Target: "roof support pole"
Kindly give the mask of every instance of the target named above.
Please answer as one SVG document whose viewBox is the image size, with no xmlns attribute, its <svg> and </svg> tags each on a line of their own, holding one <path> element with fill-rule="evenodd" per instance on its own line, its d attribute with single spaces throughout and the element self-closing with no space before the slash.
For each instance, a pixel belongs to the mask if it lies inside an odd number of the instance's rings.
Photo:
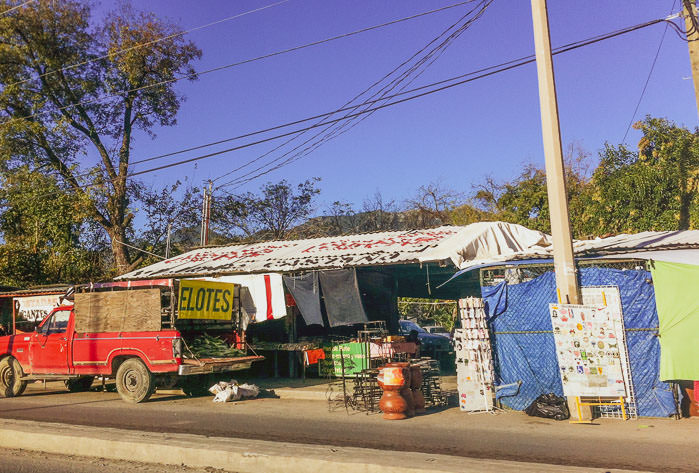
<svg viewBox="0 0 699 473">
<path fill-rule="evenodd" d="M 560 295 L 560 302 L 576 304 L 580 303 L 572 246 L 572 242 L 562 150 L 553 64 L 551 49 L 546 0 L 531 0 L 541 112 L 543 142 L 545 155 L 548 199 L 550 214 L 556 284 Z"/>
</svg>

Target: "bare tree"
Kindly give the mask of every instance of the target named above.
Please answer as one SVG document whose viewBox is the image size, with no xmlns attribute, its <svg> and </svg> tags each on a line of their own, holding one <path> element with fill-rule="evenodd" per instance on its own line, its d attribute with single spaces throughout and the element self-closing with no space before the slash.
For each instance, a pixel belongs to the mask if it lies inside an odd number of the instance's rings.
<svg viewBox="0 0 699 473">
<path fill-rule="evenodd" d="M 294 227 L 307 219 L 313 211 L 313 200 L 321 191 L 316 187 L 320 179 L 312 178 L 297 185 L 295 189 L 285 180 L 275 183 L 268 183 L 262 186 L 260 196 L 250 192 L 242 195 L 230 195 L 221 200 L 214 200 L 214 209 L 212 213 L 218 229 L 222 227 L 230 233 L 241 231 L 247 236 L 268 239 L 282 239 L 287 238 Z"/>
<path fill-rule="evenodd" d="M 371 198 L 365 199 L 363 203 L 360 227 L 361 231 L 374 231 L 395 230 L 399 229 L 400 224 L 399 209 L 393 200 L 389 201 L 385 201 L 380 191 L 377 190 Z"/>
<path fill-rule="evenodd" d="M 452 219 L 451 212 L 466 201 L 463 194 L 447 188 L 437 181 L 424 186 L 420 186 L 415 196 L 407 200 L 406 204 L 408 209 L 411 210 L 414 217 L 414 226 L 421 228 L 452 223 Z"/>
</svg>

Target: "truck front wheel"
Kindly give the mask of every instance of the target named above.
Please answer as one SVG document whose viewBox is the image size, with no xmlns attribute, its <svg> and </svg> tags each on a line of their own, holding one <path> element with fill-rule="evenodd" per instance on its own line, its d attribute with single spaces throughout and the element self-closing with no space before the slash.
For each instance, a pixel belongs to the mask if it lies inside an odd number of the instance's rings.
<svg viewBox="0 0 699 473">
<path fill-rule="evenodd" d="M 20 364 L 15 358 L 9 356 L 0 360 L 0 397 L 15 397 L 21 395 L 24 391 L 27 385 L 27 381 L 22 381 L 23 371 Z"/>
<path fill-rule="evenodd" d="M 116 374 L 116 382 L 117 390 L 123 400 L 134 403 L 140 403 L 148 400 L 154 391 L 155 385 L 152 373 L 147 368 L 142 361 L 136 358 L 131 358 L 124 361 L 119 367 Z"/>
</svg>

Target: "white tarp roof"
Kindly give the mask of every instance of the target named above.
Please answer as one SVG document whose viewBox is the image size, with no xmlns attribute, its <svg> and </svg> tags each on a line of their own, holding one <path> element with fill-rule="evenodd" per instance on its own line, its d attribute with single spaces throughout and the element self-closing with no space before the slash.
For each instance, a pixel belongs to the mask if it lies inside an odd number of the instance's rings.
<svg viewBox="0 0 699 473">
<path fill-rule="evenodd" d="M 399 231 L 297 240 L 281 241 L 219 247 L 200 248 L 120 276 L 116 279 L 141 279 L 150 278 L 200 276 L 222 274 L 305 271 L 315 269 L 334 269 L 350 267 L 451 261 L 458 268 L 468 266 L 472 260 L 507 259 L 519 254 L 542 251 L 551 244 L 549 235 L 518 225 L 500 222 L 481 222 L 465 226 L 446 226 L 425 230 Z"/>
<path fill-rule="evenodd" d="M 572 243 L 575 257 L 599 257 L 605 259 L 615 258 L 634 259 L 652 259 L 660 261 L 681 262 L 683 258 L 689 258 L 688 265 L 699 260 L 699 230 L 683 230 L 685 231 L 642 232 L 635 234 L 622 234 L 611 237 L 588 240 L 576 240 Z M 549 259 L 553 257 L 552 245 L 546 246 L 534 246 L 514 254 L 482 259 L 475 259 L 460 265 L 460 269 L 465 269 L 502 262 L 533 259 Z"/>
</svg>

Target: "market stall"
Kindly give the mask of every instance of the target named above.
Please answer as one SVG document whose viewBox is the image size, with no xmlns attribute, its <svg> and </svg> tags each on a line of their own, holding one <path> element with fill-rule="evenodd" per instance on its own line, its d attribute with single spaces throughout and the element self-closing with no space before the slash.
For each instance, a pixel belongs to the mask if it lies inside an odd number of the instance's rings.
<svg viewBox="0 0 699 473">
<path fill-rule="evenodd" d="M 463 278 L 458 285 L 442 286 L 465 261 L 514 253 L 550 244 L 547 235 L 517 225 L 495 222 L 485 222 L 462 227 L 440 227 L 435 229 L 391 232 L 201 248 L 120 276 L 120 281 L 134 281 L 146 278 L 201 279 L 240 284 L 242 313 L 240 338 L 252 348 L 265 353 L 269 360 L 265 366 L 270 373 L 288 372 L 292 375 L 304 375 L 309 350 L 323 350 L 336 373 L 333 351 L 358 350 L 353 344 L 361 344 L 360 333 L 367 324 L 382 323 L 385 330 L 378 344 L 370 345 L 366 353 L 377 353 L 395 342 L 388 339 L 400 334 L 397 300 L 400 296 L 454 300 L 479 294 L 478 278 Z"/>
</svg>

